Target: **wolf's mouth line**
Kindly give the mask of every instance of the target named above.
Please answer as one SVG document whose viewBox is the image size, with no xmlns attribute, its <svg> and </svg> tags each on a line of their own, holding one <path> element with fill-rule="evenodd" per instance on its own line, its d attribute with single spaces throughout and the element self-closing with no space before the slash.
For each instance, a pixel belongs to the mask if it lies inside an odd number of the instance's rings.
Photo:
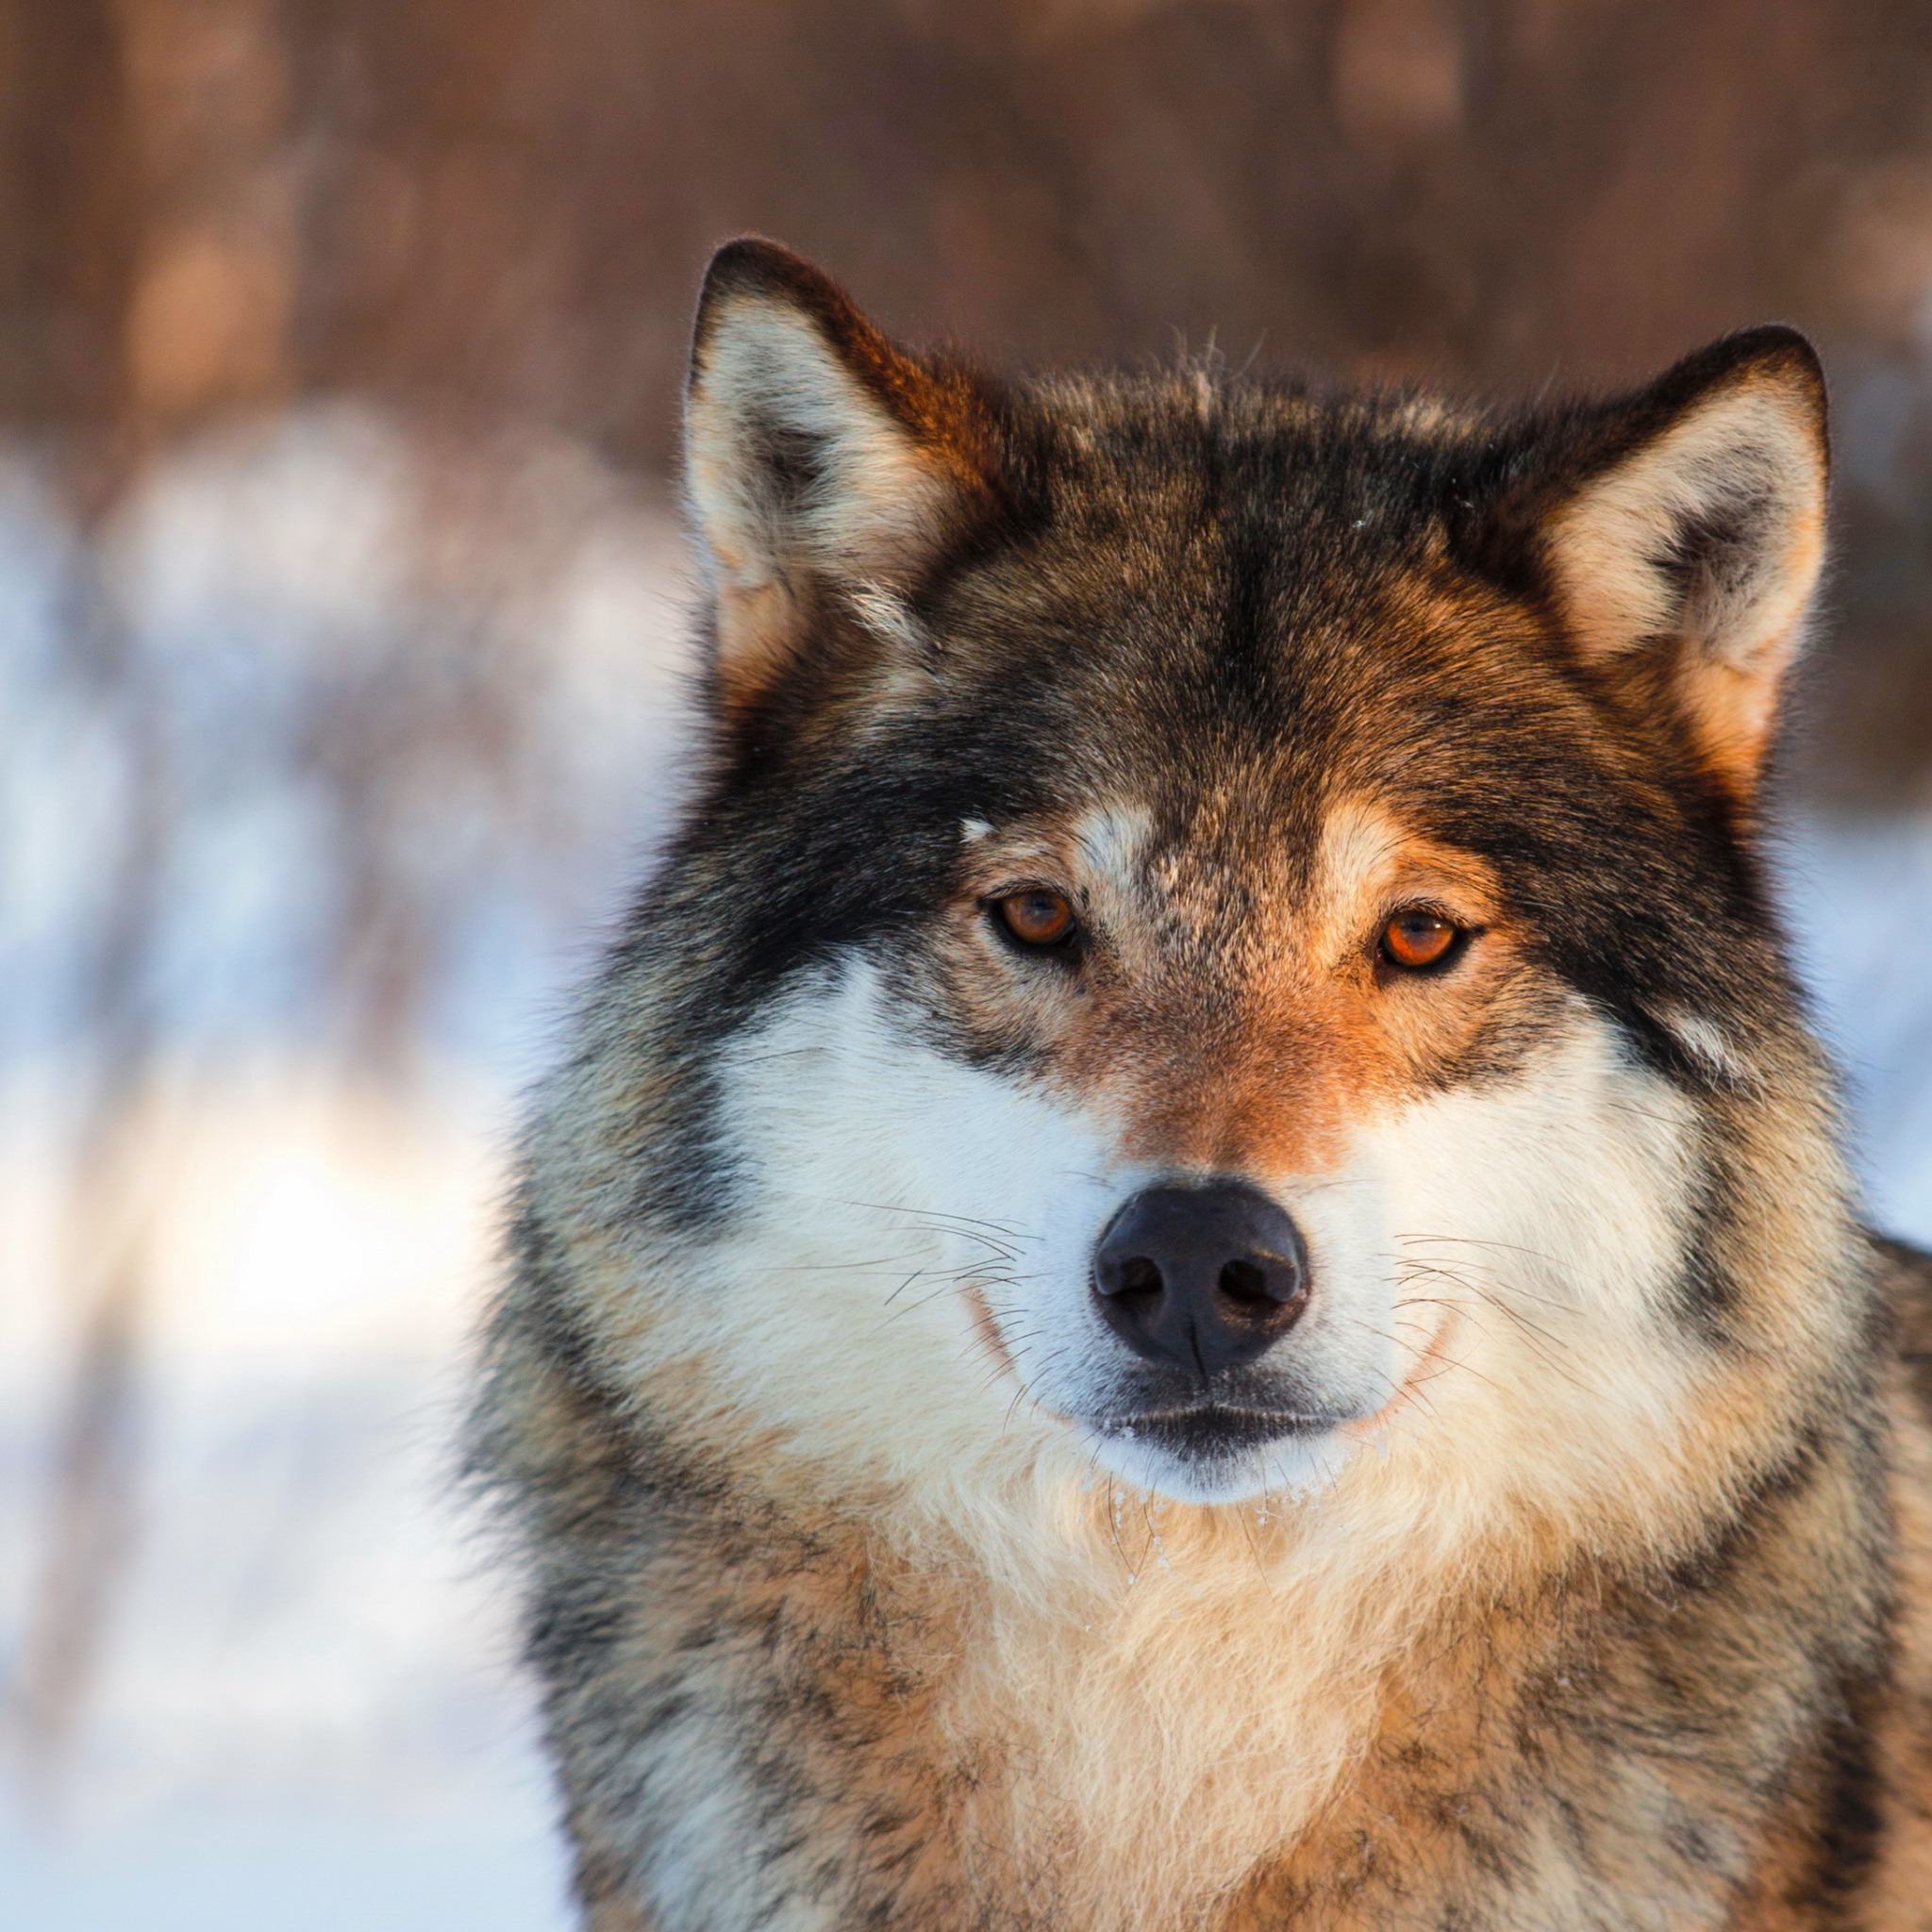
<svg viewBox="0 0 1932 1932">
<path fill-rule="evenodd" d="M 1427 1347 L 1387 1401 L 1370 1415 L 1339 1424 L 1339 1432 L 1353 1440 L 1362 1439 L 1387 1427 L 1397 1413 L 1409 1405 L 1436 1364 L 1443 1360 L 1446 1343 L 1461 1321 L 1458 1312 L 1453 1307 L 1446 1310 Z"/>
<path fill-rule="evenodd" d="M 988 1296 L 987 1285 L 968 1271 L 959 1281 L 972 1327 L 996 1375 L 1011 1379 L 1041 1412 L 1064 1424 L 1090 1428 L 1106 1437 L 1133 1436 L 1142 1428 L 1154 1433 L 1216 1420 L 1252 1427 L 1274 1424 L 1282 1434 L 1311 1434 L 1330 1430 L 1357 1441 L 1382 1430 L 1413 1401 L 1420 1387 L 1444 1358 L 1446 1345 L 1461 1320 L 1454 1307 L 1446 1309 L 1430 1341 L 1386 1402 L 1369 1414 L 1314 1414 L 1257 1405 L 1206 1399 L 1198 1402 L 1104 1418 L 1060 1410 L 1038 1400 L 1008 1346 Z"/>
<path fill-rule="evenodd" d="M 983 1285 L 970 1274 L 963 1282 L 964 1294 L 975 1336 L 991 1357 L 996 1374 L 1004 1374 L 1018 1382 L 1024 1391 L 1025 1386 L 1024 1379 L 1002 1336 Z"/>
<path fill-rule="evenodd" d="M 1447 1310 L 1428 1344 L 1389 1399 L 1367 1416 L 1318 1414 L 1210 1400 L 1180 1407 L 1137 1411 L 1128 1415 L 1096 1418 L 1042 1407 L 1042 1412 L 1067 1424 L 1088 1428 L 1106 1438 L 1133 1440 L 1144 1431 L 1156 1439 L 1163 1432 L 1221 1421 L 1256 1429 L 1273 1425 L 1279 1435 L 1311 1435 L 1329 1431 L 1357 1441 L 1382 1430 L 1415 1398 L 1417 1391 L 1443 1357 L 1447 1342 L 1460 1321 L 1456 1309 Z M 1004 1341 L 980 1282 L 969 1276 L 963 1284 L 974 1329 L 996 1366 L 1026 1393 L 1025 1380 Z"/>
<path fill-rule="evenodd" d="M 1139 1411 L 1126 1415 L 1102 1419 L 1091 1425 L 1108 1435 L 1130 1434 L 1141 1429 L 1159 1429 L 1210 1422 L 1235 1422 L 1244 1424 L 1279 1425 L 1291 1432 L 1324 1430 L 1341 1426 L 1351 1418 L 1253 1406 L 1210 1402 L 1181 1407 Z"/>
</svg>

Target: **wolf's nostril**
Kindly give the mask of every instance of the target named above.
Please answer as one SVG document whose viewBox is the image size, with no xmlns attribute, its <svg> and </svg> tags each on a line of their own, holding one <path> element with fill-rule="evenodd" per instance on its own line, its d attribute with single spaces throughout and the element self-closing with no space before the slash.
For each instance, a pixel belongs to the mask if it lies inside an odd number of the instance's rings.
<svg viewBox="0 0 1932 1932">
<path fill-rule="evenodd" d="M 1094 1256 L 1093 1288 L 1100 1314 L 1123 1341 L 1142 1357 L 1202 1377 L 1260 1356 L 1301 1317 L 1309 1299 L 1306 1250 L 1293 1222 L 1278 1205 L 1245 1182 L 1149 1189 L 1126 1203 L 1102 1236 Z"/>
<path fill-rule="evenodd" d="M 1267 1278 L 1262 1268 L 1251 1261 L 1237 1259 L 1224 1264 L 1219 1278 L 1219 1287 L 1222 1293 L 1234 1302 L 1246 1306 L 1275 1306 L 1275 1298 L 1269 1294 Z"/>
</svg>

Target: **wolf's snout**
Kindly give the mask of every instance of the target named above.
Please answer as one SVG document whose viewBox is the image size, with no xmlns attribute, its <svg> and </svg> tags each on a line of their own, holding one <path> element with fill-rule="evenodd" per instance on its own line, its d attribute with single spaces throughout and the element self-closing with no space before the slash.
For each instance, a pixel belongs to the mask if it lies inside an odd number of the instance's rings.
<svg viewBox="0 0 1932 1932">
<path fill-rule="evenodd" d="M 1231 1182 L 1145 1190 L 1128 1200 L 1103 1234 L 1095 1254 L 1093 1284 L 1101 1314 L 1127 1345 L 1150 1360 L 1207 1375 L 1259 1357 L 1295 1323 L 1307 1304 L 1308 1272 L 1305 1244 L 1288 1213 L 1251 1186 Z"/>
</svg>

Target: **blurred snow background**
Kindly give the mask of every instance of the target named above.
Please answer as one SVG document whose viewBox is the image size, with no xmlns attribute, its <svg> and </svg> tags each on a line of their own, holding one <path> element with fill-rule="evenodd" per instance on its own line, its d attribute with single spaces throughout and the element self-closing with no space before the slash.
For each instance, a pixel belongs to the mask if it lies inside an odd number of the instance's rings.
<svg viewBox="0 0 1932 1932">
<path fill-rule="evenodd" d="M 6 1924 L 38 1931 L 560 1926 L 562 1871 L 525 1692 L 509 1668 L 505 1602 L 448 1491 L 449 1436 L 467 1329 L 486 1282 L 514 1093 L 541 1059 L 550 1016 L 662 826 L 679 778 L 686 580 L 663 505 L 569 445 L 456 452 L 362 411 L 296 410 L 184 448 L 85 543 L 23 457 L 0 471 L 0 762 L 8 836 L 0 856 L 0 980 L 8 1066 L 0 1126 L 0 1674 L 15 1685 L 0 1856 Z M 1787 868 L 1808 970 L 1855 1084 L 1876 1213 L 1887 1226 L 1932 1240 L 1932 987 L 1920 945 L 1932 889 L 1932 816 L 1796 821 Z"/>
<path fill-rule="evenodd" d="M 466 1335 L 487 1281 L 513 1096 L 539 1060 L 550 1013 L 662 823 L 678 765 L 684 578 L 663 507 L 570 445 L 450 449 L 357 408 L 322 408 L 209 437 L 180 451 L 84 541 L 25 456 L 0 468 L 0 978 L 7 1074 L 0 1103 L 0 1681 L 14 1685 L 0 1842 L 0 1920 L 13 1927 L 536 1927 L 559 1923 L 561 1874 L 524 1698 L 508 1671 L 505 1608 L 448 1494 L 450 1430 Z"/>
</svg>

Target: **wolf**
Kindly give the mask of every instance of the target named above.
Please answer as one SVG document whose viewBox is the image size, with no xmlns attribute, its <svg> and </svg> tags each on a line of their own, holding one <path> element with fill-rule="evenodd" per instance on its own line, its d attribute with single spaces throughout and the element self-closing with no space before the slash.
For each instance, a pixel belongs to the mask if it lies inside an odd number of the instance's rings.
<svg viewBox="0 0 1932 1932">
<path fill-rule="evenodd" d="M 1765 774 L 1824 553 L 1828 440 L 1821 364 L 1801 334 L 1768 325 L 1714 342 L 1635 393 L 1515 408 L 1338 390 L 1214 367 L 1018 377 L 896 345 L 813 265 L 756 238 L 716 255 L 700 298 L 687 403 L 687 497 L 705 581 L 702 759 L 681 826 L 589 989 L 533 1112 L 471 1430 L 474 1467 L 505 1502 L 585 1924 L 596 1932 L 1605 1932 L 1932 1927 L 1932 1263 L 1867 1232 L 1767 881 Z"/>
</svg>

